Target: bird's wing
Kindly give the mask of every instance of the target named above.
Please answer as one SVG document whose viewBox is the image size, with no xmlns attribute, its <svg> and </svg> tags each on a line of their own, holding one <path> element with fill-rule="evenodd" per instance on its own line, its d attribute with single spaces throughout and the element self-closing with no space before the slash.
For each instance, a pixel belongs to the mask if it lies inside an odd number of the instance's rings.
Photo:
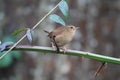
<svg viewBox="0 0 120 80">
<path fill-rule="evenodd" d="M 62 32 L 63 32 L 67 29 L 64 27 L 60 27 L 56 29 L 52 32 L 56 35 L 62 34 Z"/>
</svg>

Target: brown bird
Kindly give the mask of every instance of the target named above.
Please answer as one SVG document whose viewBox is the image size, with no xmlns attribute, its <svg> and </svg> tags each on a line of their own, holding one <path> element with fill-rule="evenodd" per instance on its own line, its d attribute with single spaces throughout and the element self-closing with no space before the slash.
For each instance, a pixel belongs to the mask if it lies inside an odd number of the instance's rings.
<svg viewBox="0 0 120 80">
<path fill-rule="evenodd" d="M 57 48 L 57 52 L 61 51 L 59 49 L 59 48 L 65 51 L 66 51 L 65 45 L 69 43 L 72 39 L 75 33 L 76 29 L 77 29 L 79 28 L 72 25 L 67 25 L 69 26 L 63 26 L 56 29 L 51 32 L 50 32 L 46 30 L 44 30 L 47 34 L 48 32 L 48 37 L 49 37 L 52 43 L 52 47 L 56 46 L 55 47 Z"/>
</svg>

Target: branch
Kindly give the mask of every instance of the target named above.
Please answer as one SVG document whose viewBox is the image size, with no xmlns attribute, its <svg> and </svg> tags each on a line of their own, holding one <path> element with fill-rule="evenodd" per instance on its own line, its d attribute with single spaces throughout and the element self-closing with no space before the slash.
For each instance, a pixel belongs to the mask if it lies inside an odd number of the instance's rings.
<svg viewBox="0 0 120 80">
<path fill-rule="evenodd" d="M 118 58 L 110 57 L 106 56 L 93 53 L 81 51 L 69 50 L 68 51 L 64 53 L 65 52 L 61 51 L 58 53 L 50 47 L 46 47 L 36 46 L 32 46 L 18 45 L 20 46 L 16 46 L 13 50 L 29 51 L 41 52 L 45 53 L 49 53 L 52 54 L 50 53 L 57 54 L 62 54 L 67 55 L 78 56 L 92 59 L 97 60 L 103 62 L 113 63 L 116 64 L 120 64 L 120 59 Z M 8 48 L 5 50 L 10 49 L 10 47 Z"/>
</svg>

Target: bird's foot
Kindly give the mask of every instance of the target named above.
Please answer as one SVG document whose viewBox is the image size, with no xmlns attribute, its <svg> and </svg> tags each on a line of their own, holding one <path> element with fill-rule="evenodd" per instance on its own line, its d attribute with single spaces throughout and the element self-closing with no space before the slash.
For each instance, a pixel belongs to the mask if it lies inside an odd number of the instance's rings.
<svg viewBox="0 0 120 80">
<path fill-rule="evenodd" d="M 51 42 L 52 48 L 55 49 L 55 47 L 53 43 L 54 42 Z"/>
<path fill-rule="evenodd" d="M 62 51 L 63 49 L 64 55 L 65 53 L 68 49 L 65 47 L 61 47 Z"/>
<path fill-rule="evenodd" d="M 52 41 L 51 43 L 53 49 L 55 49 L 59 54 L 60 50 L 58 46 L 57 48 Z"/>
</svg>

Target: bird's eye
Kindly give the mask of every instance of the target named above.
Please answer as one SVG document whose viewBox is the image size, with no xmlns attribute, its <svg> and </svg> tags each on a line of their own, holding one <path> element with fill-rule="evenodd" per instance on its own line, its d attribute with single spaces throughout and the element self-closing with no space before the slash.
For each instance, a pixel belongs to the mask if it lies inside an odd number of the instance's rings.
<svg viewBox="0 0 120 80">
<path fill-rule="evenodd" d="M 69 27 L 72 29 L 73 29 L 73 27 Z"/>
</svg>

